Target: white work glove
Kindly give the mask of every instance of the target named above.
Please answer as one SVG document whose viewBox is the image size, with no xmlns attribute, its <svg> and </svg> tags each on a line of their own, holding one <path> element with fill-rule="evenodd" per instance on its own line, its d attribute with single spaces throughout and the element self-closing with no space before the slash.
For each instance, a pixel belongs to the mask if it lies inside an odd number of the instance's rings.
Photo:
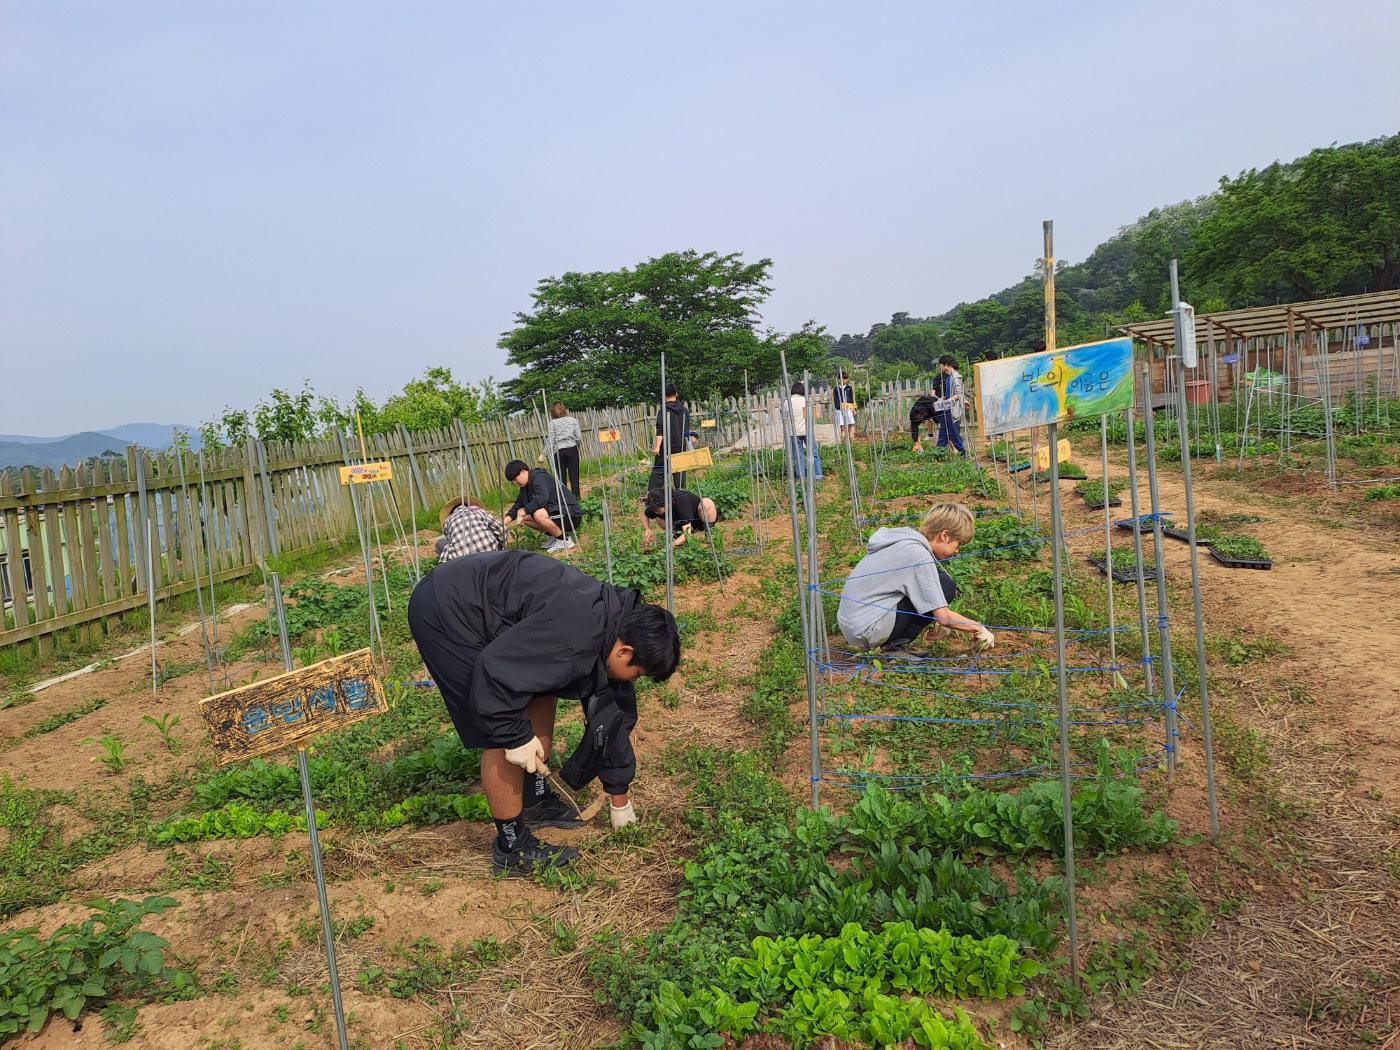
<svg viewBox="0 0 1400 1050">
<path fill-rule="evenodd" d="M 610 804 L 610 821 L 612 829 L 619 829 L 634 823 L 638 820 L 631 800 L 623 806 L 619 807 Z"/>
<path fill-rule="evenodd" d="M 980 649 L 988 649 L 994 647 L 996 643 L 995 635 L 984 626 L 979 628 L 974 637 L 974 647 Z"/>
<path fill-rule="evenodd" d="M 927 634 L 930 640 L 939 640 L 947 638 L 952 633 L 951 628 L 944 624 L 940 623 L 935 623 L 928 629 Z"/>
<path fill-rule="evenodd" d="M 548 773 L 547 757 L 541 741 L 538 737 L 533 737 L 526 743 L 515 748 L 505 749 L 505 756 L 508 762 L 521 768 L 528 773 Z"/>
</svg>

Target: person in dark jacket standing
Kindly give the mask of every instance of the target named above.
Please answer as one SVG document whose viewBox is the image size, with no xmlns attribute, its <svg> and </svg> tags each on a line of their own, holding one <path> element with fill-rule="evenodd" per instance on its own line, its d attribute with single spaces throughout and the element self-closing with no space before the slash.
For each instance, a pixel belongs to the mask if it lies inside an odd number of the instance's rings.
<svg viewBox="0 0 1400 1050">
<path fill-rule="evenodd" d="M 565 535 L 568 529 L 576 528 L 582 521 L 581 507 L 573 493 L 559 484 L 553 476 L 541 468 L 530 469 L 523 461 L 513 460 L 505 467 L 505 476 L 520 488 L 520 493 L 502 519 L 504 525 L 521 524 L 549 536 L 544 548 L 546 553 L 558 553 L 572 549 L 576 544 Z"/>
<path fill-rule="evenodd" d="M 843 436 L 853 440 L 855 435 L 855 396 L 848 374 L 844 370 L 839 373 L 838 382 L 832 388 L 836 433 L 838 444 L 843 440 L 842 428 L 848 428 L 848 433 Z"/>
<path fill-rule="evenodd" d="M 662 485 L 667 451 L 666 436 L 669 428 L 669 453 L 676 454 L 687 450 L 687 433 L 690 429 L 689 410 L 678 398 L 678 390 L 674 384 L 668 383 L 665 388 L 664 410 L 658 412 L 656 419 L 652 484 Z M 672 489 L 685 488 L 686 472 L 672 473 Z"/>
<path fill-rule="evenodd" d="M 629 793 L 636 762 L 628 737 L 636 719 L 635 680 L 643 675 L 664 682 L 677 668 L 681 647 L 676 621 L 665 609 L 643 602 L 638 592 L 602 582 L 560 562 L 524 550 L 483 553 L 448 562 L 427 575 L 414 590 L 407 610 L 410 630 L 465 748 L 482 748 L 481 780 L 498 830 L 492 853 L 492 871 L 498 875 L 527 876 L 539 866 L 564 867 L 577 856 L 577 849 L 547 845 L 534 838 L 533 827 L 581 827 L 578 812 L 549 791 L 546 781 L 558 696 L 590 703 L 606 694 L 622 714 L 621 730 L 613 737 L 597 776 L 611 799 L 611 825 L 619 828 L 636 820 Z"/>
</svg>

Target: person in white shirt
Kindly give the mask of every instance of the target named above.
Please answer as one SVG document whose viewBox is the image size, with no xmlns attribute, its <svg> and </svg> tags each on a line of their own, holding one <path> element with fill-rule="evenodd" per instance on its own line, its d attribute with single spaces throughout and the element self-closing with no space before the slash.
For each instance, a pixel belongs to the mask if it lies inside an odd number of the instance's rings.
<svg viewBox="0 0 1400 1050">
<path fill-rule="evenodd" d="M 806 398 L 804 385 L 799 381 L 792 384 L 790 401 L 795 437 L 792 453 L 796 465 L 795 470 L 796 476 L 805 476 L 806 464 L 806 449 L 807 437 L 805 412 Z M 814 442 L 812 451 L 814 464 L 814 478 L 821 479 L 823 475 L 818 449 Z"/>
</svg>

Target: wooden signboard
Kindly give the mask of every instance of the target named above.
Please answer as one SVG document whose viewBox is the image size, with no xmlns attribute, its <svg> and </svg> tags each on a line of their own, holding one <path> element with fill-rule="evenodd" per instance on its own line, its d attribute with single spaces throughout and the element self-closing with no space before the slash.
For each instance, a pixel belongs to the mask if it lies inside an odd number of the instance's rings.
<svg viewBox="0 0 1400 1050">
<path fill-rule="evenodd" d="M 1128 337 L 977 363 L 975 381 L 980 401 L 979 419 L 984 435 L 999 435 L 1049 424 L 1113 413 L 1130 407 L 1133 401 L 1132 340 Z"/>
<path fill-rule="evenodd" d="M 1036 450 L 1035 457 L 1036 470 L 1047 472 L 1050 468 L 1050 447 L 1047 445 Z M 1072 451 L 1071 444 L 1068 440 L 1062 439 L 1057 442 L 1057 459 L 1062 465 L 1071 459 Z"/>
<path fill-rule="evenodd" d="M 391 480 L 393 476 L 392 464 L 388 462 L 378 462 L 339 467 L 339 476 L 341 485 L 358 484 Z"/>
<path fill-rule="evenodd" d="M 621 437 L 619 429 L 603 429 L 598 431 L 598 440 L 603 443 L 611 443 L 619 441 Z"/>
<path fill-rule="evenodd" d="M 710 448 L 702 447 L 693 451 L 681 452 L 672 454 L 670 460 L 672 473 L 676 473 L 714 465 Z"/>
<path fill-rule="evenodd" d="M 703 428 L 711 428 L 716 427 L 716 420 L 712 419 L 702 419 L 699 425 Z"/>
<path fill-rule="evenodd" d="M 216 759 L 220 765 L 295 746 L 315 736 L 388 711 L 383 689 L 368 648 L 212 696 L 200 701 L 200 711 L 207 724 Z"/>
</svg>

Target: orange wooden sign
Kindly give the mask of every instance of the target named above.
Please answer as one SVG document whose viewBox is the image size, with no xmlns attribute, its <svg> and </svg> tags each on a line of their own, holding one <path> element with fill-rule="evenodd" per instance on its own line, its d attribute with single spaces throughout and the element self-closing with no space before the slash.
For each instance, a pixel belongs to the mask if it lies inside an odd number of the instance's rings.
<svg viewBox="0 0 1400 1050">
<path fill-rule="evenodd" d="M 379 481 L 387 481 L 392 479 L 393 473 L 392 462 L 378 462 L 339 467 L 339 476 L 341 485 L 358 484 L 364 484 Z"/>
</svg>

